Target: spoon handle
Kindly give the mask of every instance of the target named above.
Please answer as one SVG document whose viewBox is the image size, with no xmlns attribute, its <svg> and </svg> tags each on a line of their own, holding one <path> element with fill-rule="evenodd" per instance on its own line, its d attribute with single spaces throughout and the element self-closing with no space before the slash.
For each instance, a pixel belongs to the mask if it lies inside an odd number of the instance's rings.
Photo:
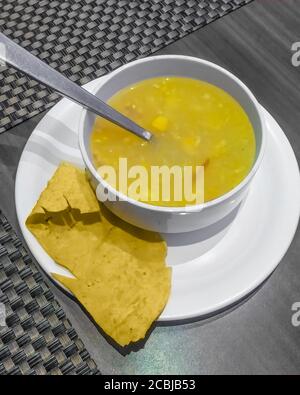
<svg viewBox="0 0 300 395">
<path fill-rule="evenodd" d="M 4 47 L 4 51 L 0 51 L 0 59 L 39 82 L 53 89 L 60 94 L 70 99 L 100 116 L 149 141 L 153 135 L 147 131 L 125 116 L 117 111 L 88 91 L 70 80 L 57 71 L 52 68 L 42 61 L 20 46 L 0 32 L 0 42 Z"/>
</svg>

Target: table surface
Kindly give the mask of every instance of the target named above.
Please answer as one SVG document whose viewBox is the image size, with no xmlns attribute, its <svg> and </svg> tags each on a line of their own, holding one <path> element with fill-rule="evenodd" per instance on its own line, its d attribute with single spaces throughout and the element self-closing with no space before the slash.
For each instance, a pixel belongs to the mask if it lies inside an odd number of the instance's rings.
<svg viewBox="0 0 300 395">
<path fill-rule="evenodd" d="M 292 245 L 275 272 L 263 286 L 252 297 L 237 308 L 205 321 L 198 321 L 175 326 L 157 326 L 143 348 L 124 356 L 107 342 L 81 310 L 77 304 L 51 284 L 53 290 L 101 371 L 105 374 L 300 374 L 300 327 L 294 327 L 291 322 L 293 303 L 300 302 L 300 235 L 299 227 Z M 289 139 L 298 159 L 300 158 L 300 91 L 300 67 L 294 67 L 291 62 L 292 53 L 291 49 L 292 43 L 300 41 L 300 0 L 255 0 L 254 2 L 220 19 L 158 52 L 158 54 L 181 54 L 195 56 L 212 61 L 230 70 L 244 81 L 267 110 L 272 114 L 282 127 Z M 23 148 L 32 131 L 44 114 L 40 115 L 0 135 L 0 207 L 19 233 L 14 204 L 14 185 L 17 166 Z"/>
</svg>

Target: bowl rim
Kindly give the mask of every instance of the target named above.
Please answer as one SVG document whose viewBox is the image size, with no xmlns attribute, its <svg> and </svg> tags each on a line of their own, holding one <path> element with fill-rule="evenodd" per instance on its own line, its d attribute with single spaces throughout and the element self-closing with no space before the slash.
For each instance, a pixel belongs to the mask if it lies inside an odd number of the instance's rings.
<svg viewBox="0 0 300 395">
<path fill-rule="evenodd" d="M 91 161 L 85 148 L 84 139 L 84 122 L 89 111 L 82 107 L 79 123 L 79 146 L 85 165 L 99 183 L 118 199 L 112 203 L 123 202 L 127 202 L 131 204 L 150 211 L 172 213 L 176 213 L 182 215 L 195 212 L 221 204 L 230 199 L 244 188 L 251 180 L 257 171 L 261 163 L 265 151 L 266 139 L 266 133 L 265 120 L 260 109 L 259 103 L 249 88 L 237 77 L 232 73 L 224 68 L 212 62 L 196 57 L 181 55 L 157 55 L 135 60 L 124 65 L 113 71 L 105 76 L 105 84 L 109 83 L 109 80 L 122 71 L 128 68 L 134 67 L 138 64 L 149 62 L 154 60 L 165 59 L 173 60 L 182 59 L 189 61 L 200 63 L 215 69 L 222 73 L 226 74 L 230 78 L 236 82 L 252 102 L 258 115 L 261 126 L 261 142 L 259 151 L 254 163 L 250 171 L 244 179 L 236 186 L 229 191 L 215 199 L 200 204 L 181 206 L 165 206 L 153 205 L 133 199 L 114 188 L 103 179 L 99 174 Z M 95 94 L 103 84 L 100 77 L 99 84 L 90 91 Z"/>
</svg>

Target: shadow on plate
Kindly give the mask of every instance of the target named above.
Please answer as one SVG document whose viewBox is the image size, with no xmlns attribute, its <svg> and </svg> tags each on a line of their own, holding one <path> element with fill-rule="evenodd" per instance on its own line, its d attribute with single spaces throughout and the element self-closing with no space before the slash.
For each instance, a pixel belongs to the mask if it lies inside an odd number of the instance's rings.
<svg viewBox="0 0 300 395">
<path fill-rule="evenodd" d="M 233 210 L 225 217 L 216 223 L 204 228 L 191 232 L 172 234 L 162 234 L 162 236 L 165 240 L 168 246 L 167 262 L 170 266 L 174 266 L 186 263 L 203 255 L 215 247 L 224 237 L 230 228 L 243 204 L 243 202 Z"/>
<path fill-rule="evenodd" d="M 243 305 L 255 295 L 264 285 L 269 279 L 273 273 L 261 284 L 251 292 L 236 302 L 212 313 L 200 316 L 187 319 L 179 320 L 166 321 L 162 322 L 157 321 L 156 326 L 159 327 L 176 326 L 194 323 L 198 323 L 199 328 L 200 327 L 209 323 L 217 320 L 229 314 L 237 309 Z"/>
</svg>

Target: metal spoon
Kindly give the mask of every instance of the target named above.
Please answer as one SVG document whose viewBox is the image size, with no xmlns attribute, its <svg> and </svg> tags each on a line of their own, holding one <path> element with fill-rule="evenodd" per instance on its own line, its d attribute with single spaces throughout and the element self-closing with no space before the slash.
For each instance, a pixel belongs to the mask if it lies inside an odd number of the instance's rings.
<svg viewBox="0 0 300 395">
<path fill-rule="evenodd" d="M 55 70 L 4 35 L 0 31 L 0 44 L 4 45 L 4 50 L 0 51 L 0 59 L 10 65 L 22 72 L 28 75 L 32 78 L 53 89 L 63 96 L 68 98 L 88 109 L 94 113 L 122 127 L 140 137 L 149 141 L 153 135 L 150 132 L 144 129 L 128 118 L 114 109 L 94 95 L 62 75 L 62 74 Z"/>
</svg>

